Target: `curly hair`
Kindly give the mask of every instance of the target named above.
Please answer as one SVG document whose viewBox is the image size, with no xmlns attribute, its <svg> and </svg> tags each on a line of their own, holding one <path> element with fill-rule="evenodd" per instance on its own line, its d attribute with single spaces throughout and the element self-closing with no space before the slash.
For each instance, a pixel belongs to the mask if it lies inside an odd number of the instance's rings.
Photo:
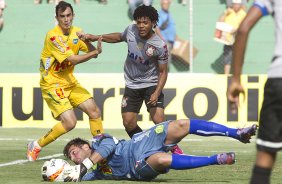
<svg viewBox="0 0 282 184">
<path fill-rule="evenodd" d="M 134 12 L 133 17 L 135 21 L 139 18 L 144 17 L 148 17 L 151 21 L 156 23 L 156 25 L 159 19 L 158 11 L 152 6 L 150 5 L 148 6 L 144 5 L 140 5 L 140 6 L 136 8 Z"/>
<path fill-rule="evenodd" d="M 86 144 L 90 147 L 90 146 L 89 142 L 83 139 L 79 138 L 75 138 L 73 139 L 69 142 L 67 144 L 64 148 L 63 152 L 64 156 L 70 159 L 69 150 L 72 145 L 78 147 L 80 147 Z"/>
<path fill-rule="evenodd" d="M 60 1 L 56 7 L 55 12 L 56 10 L 56 16 L 58 16 L 58 13 L 61 9 L 61 11 L 65 11 L 68 7 L 71 9 L 72 15 L 74 13 L 73 10 L 73 8 L 71 4 L 64 1 Z"/>
</svg>

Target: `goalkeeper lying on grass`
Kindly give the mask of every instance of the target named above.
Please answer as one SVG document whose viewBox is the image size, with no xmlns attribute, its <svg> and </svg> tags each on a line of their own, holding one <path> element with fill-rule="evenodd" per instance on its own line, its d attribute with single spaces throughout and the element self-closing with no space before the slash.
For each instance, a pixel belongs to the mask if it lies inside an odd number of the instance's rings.
<svg viewBox="0 0 282 184">
<path fill-rule="evenodd" d="M 107 134 L 102 134 L 93 138 L 91 146 L 87 141 L 77 138 L 70 141 L 64 148 L 64 155 L 73 161 L 76 165 L 75 170 L 64 177 L 64 181 L 75 181 L 86 180 L 107 179 L 150 180 L 155 178 L 160 174 L 166 173 L 171 169 L 179 170 L 190 169 L 211 165 L 230 165 L 235 163 L 235 153 L 222 153 L 210 156 L 195 156 L 170 154 L 168 153 L 171 148 L 189 134 L 194 134 L 204 136 L 226 136 L 231 137 L 245 143 L 249 143 L 252 136 L 255 135 L 257 127 L 255 124 L 250 127 L 239 129 L 234 129 L 212 122 L 208 122 L 203 120 L 189 119 L 184 120 L 166 121 L 151 128 L 141 133 L 135 134 L 131 140 L 119 140 Z"/>
</svg>

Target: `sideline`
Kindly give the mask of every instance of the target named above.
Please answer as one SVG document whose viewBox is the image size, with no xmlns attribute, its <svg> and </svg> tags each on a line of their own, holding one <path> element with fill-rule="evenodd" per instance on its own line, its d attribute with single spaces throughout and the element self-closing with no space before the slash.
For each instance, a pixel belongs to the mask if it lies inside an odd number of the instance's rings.
<svg viewBox="0 0 282 184">
<path fill-rule="evenodd" d="M 3 167 L 13 165 L 21 164 L 29 162 L 31 162 L 27 160 L 27 159 L 25 160 L 17 160 L 10 162 L 2 164 L 0 164 L 0 167 Z M 39 158 L 38 160 L 45 160 L 53 158 L 57 158 L 58 157 L 63 156 L 63 154 L 53 154 L 55 155 L 51 155 Z"/>
</svg>

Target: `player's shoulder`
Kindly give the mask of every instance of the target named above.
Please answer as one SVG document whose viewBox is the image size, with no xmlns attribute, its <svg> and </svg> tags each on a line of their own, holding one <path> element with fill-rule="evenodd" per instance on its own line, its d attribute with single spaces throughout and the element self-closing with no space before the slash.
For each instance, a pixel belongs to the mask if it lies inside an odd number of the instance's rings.
<svg viewBox="0 0 282 184">
<path fill-rule="evenodd" d="M 53 28 L 49 30 L 48 30 L 46 35 L 52 35 L 56 33 L 57 31 L 56 32 L 56 27 Z"/>
<path fill-rule="evenodd" d="M 134 32 L 134 31 L 138 31 L 137 25 L 134 23 L 131 24 L 126 27 L 126 29 Z"/>
<path fill-rule="evenodd" d="M 82 31 L 82 28 L 75 26 L 73 26 L 72 29 L 73 32 L 78 32 Z"/>
<path fill-rule="evenodd" d="M 155 33 L 151 38 L 150 40 L 150 44 L 156 47 L 157 48 L 163 48 L 166 44 L 166 43 L 162 38 L 161 40 L 160 36 Z"/>
<path fill-rule="evenodd" d="M 60 35 L 60 30 L 58 26 L 55 26 L 55 27 L 51 29 L 47 32 L 46 37 L 49 38 L 55 37 L 59 35 Z"/>
</svg>

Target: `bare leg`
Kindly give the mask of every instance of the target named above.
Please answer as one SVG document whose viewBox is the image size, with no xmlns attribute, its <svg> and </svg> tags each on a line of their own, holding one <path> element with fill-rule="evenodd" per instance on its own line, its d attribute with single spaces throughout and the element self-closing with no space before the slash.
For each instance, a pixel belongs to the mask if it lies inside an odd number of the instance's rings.
<svg viewBox="0 0 282 184">
<path fill-rule="evenodd" d="M 257 165 L 264 168 L 273 168 L 276 158 L 276 153 L 272 153 L 261 151 L 257 151 L 256 160 L 256 165 Z"/>
<path fill-rule="evenodd" d="M 169 123 L 167 136 L 165 142 L 165 144 L 170 144 L 177 143 L 183 139 L 184 137 L 188 135 L 190 126 L 190 120 L 188 119 L 185 119 L 181 120 L 176 120 Z"/>
<path fill-rule="evenodd" d="M 256 159 L 256 163 L 254 166 L 251 179 L 250 184 L 270 184 L 270 180 L 272 169 L 274 165 L 276 158 L 277 153 L 274 153 L 262 151 L 257 151 Z"/>
<path fill-rule="evenodd" d="M 226 64 L 225 66 L 224 64 L 224 74 L 230 74 L 231 66 L 230 64 Z"/>
<path fill-rule="evenodd" d="M 104 132 L 102 123 L 101 114 L 100 110 L 92 98 L 89 99 L 79 105 L 79 108 L 89 116 L 89 122 L 91 133 L 94 137 L 95 136 Z"/>
<path fill-rule="evenodd" d="M 96 119 L 101 117 L 101 113 L 100 110 L 93 99 L 91 98 L 87 100 L 79 105 L 78 107 L 89 116 L 90 119 Z"/>
<path fill-rule="evenodd" d="M 163 108 L 157 107 L 155 108 L 151 108 L 150 110 L 150 114 L 152 121 L 156 124 L 158 124 L 165 121 L 164 110 Z"/>
<path fill-rule="evenodd" d="M 132 112 L 124 112 L 126 113 L 122 113 L 123 123 L 124 126 L 126 130 L 130 131 L 134 129 L 137 125 L 137 115 L 139 114 Z"/>
<path fill-rule="evenodd" d="M 172 160 L 172 156 L 170 154 L 164 153 L 157 153 L 155 154 L 150 156 L 146 161 L 154 170 L 160 173 L 162 173 L 166 171 L 166 169 L 170 167 Z"/>
<path fill-rule="evenodd" d="M 142 129 L 138 126 L 137 121 L 137 115 L 139 114 L 132 112 L 124 112 L 126 113 L 122 113 L 123 123 L 124 126 L 126 131 L 130 138 L 132 138 L 133 135 L 137 133 L 142 132 Z"/>
</svg>

